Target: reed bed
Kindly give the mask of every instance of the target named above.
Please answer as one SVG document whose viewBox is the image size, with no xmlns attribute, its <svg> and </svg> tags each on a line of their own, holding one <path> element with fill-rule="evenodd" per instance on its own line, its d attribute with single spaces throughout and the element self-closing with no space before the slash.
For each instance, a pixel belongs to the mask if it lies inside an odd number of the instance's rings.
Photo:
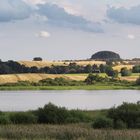
<svg viewBox="0 0 140 140">
<path fill-rule="evenodd" d="M 0 126 L 0 139 L 3 140 L 10 139 L 17 140 L 21 139 L 22 140 L 140 140 L 140 130 L 113 130 L 109 129 L 105 130 L 96 130 L 92 128 L 91 128 L 90 124 L 70 124 L 66 125 L 6 125 Z"/>
</svg>

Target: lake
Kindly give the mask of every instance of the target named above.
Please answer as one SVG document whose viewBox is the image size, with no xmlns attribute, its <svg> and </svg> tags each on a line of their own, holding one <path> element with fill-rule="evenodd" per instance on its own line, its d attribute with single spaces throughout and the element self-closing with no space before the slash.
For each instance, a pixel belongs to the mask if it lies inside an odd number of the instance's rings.
<svg viewBox="0 0 140 140">
<path fill-rule="evenodd" d="M 42 107 L 46 104 L 50 102 L 56 105 L 65 107 L 69 109 L 82 109 L 86 110 L 105 109 L 122 104 L 124 102 L 131 102 L 135 103 L 140 100 L 140 90 L 62 90 L 46 90 L 44 91 L 0 91 L 0 110 L 3 111 L 23 111 L 37 109 L 38 107 Z"/>
</svg>

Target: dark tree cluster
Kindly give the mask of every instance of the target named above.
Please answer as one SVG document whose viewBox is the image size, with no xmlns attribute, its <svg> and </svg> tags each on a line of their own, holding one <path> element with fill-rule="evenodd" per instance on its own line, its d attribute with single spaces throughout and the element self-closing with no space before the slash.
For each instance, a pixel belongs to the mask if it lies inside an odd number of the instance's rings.
<svg viewBox="0 0 140 140">
<path fill-rule="evenodd" d="M 92 55 L 91 59 L 100 60 L 106 60 L 104 61 L 109 60 L 121 60 L 120 55 L 114 52 L 108 51 L 102 51 L 98 52 Z"/>
<path fill-rule="evenodd" d="M 140 73 L 140 65 L 137 65 L 133 67 L 132 72 L 135 73 Z"/>
<path fill-rule="evenodd" d="M 100 66 L 94 65 L 92 65 L 80 66 L 75 63 L 71 63 L 67 66 L 56 66 L 52 65 L 51 67 L 47 67 L 39 68 L 35 66 L 31 67 L 27 67 L 24 65 L 22 65 L 17 62 L 11 60 L 11 61 L 4 62 L 0 61 L 0 74 L 6 74 L 29 73 L 39 73 L 56 74 L 64 74 L 81 73 L 106 73 L 110 76 L 114 76 L 113 69 L 112 70 L 111 66 L 101 64 Z"/>
<path fill-rule="evenodd" d="M 100 117 L 96 118 L 93 124 L 93 127 L 96 128 L 107 128 L 124 129 L 139 129 L 140 127 L 140 106 L 139 101 L 138 103 L 134 104 L 136 103 L 124 103 L 116 108 L 115 107 L 110 109 L 107 111 L 107 115 L 104 117 Z"/>
<path fill-rule="evenodd" d="M 24 65 L 19 64 L 18 62 L 13 61 L 9 61 L 5 62 L 0 62 L 0 74 L 9 74 L 26 73 L 39 73 L 56 74 L 66 74 L 83 73 L 105 73 L 109 76 L 114 77 L 114 78 L 118 76 L 118 72 L 113 70 L 112 66 L 106 65 L 101 64 L 100 66 L 96 65 L 92 65 L 80 66 L 75 63 L 71 63 L 67 66 L 56 66 L 52 65 L 51 67 L 46 67 L 48 66 L 41 68 L 39 68 L 35 66 L 31 67 L 27 67 Z"/>
</svg>

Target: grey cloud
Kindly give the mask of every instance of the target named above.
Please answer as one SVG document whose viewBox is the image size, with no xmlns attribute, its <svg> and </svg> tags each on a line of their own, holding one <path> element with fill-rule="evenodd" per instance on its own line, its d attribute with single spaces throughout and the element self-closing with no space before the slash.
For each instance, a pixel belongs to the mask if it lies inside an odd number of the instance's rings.
<svg viewBox="0 0 140 140">
<path fill-rule="evenodd" d="M 100 24 L 98 23 L 92 22 L 87 20 L 81 16 L 73 15 L 68 13 L 62 8 L 55 4 L 50 4 L 48 3 L 35 5 L 39 9 L 32 9 L 31 5 L 30 5 L 26 3 L 22 0 L 0 0 L 0 22 L 9 22 L 15 20 L 22 20 L 28 18 L 33 14 L 37 14 L 47 18 L 47 23 L 54 26 L 66 28 L 70 28 L 76 30 L 80 30 L 90 32 L 103 32 L 103 31 Z"/>
<path fill-rule="evenodd" d="M 24 19 L 29 17 L 31 13 L 31 9 L 29 5 L 28 5 L 24 2 L 21 0 L 0 0 L 0 22 L 6 22 L 14 20 L 19 20 Z"/>
<path fill-rule="evenodd" d="M 46 3 L 47 4 L 39 4 L 38 7 L 39 8 L 37 12 L 39 12 L 37 13 L 43 16 L 46 16 L 48 19 L 48 23 L 52 24 L 50 25 L 55 25 L 59 27 L 63 27 L 70 28 L 77 30 L 77 29 L 80 30 L 91 32 L 103 32 L 103 31 L 100 24 L 99 23 L 95 23 L 87 20 L 81 16 L 78 16 L 67 13 L 64 9 L 64 8 L 59 7 L 59 6 L 54 4 L 50 4 Z"/>
<path fill-rule="evenodd" d="M 138 6 L 132 7 L 129 9 L 123 8 L 125 7 L 117 8 L 113 7 L 109 7 L 107 11 L 107 16 L 111 19 L 119 23 L 128 23 L 138 25 L 140 25 L 140 5 Z"/>
</svg>

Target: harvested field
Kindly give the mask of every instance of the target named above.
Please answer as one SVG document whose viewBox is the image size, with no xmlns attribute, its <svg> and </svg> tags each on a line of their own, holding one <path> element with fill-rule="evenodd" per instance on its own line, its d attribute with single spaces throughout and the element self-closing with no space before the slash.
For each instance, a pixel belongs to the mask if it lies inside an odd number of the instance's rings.
<svg viewBox="0 0 140 140">
<path fill-rule="evenodd" d="M 66 66 L 70 64 L 71 63 L 76 63 L 78 65 L 88 65 L 88 64 L 92 65 L 97 64 L 95 65 L 106 64 L 106 62 L 104 61 L 96 61 L 92 60 L 90 61 L 70 61 L 66 62 L 62 61 L 18 61 L 19 63 L 28 67 L 31 67 L 35 66 L 39 68 L 47 66 L 49 67 L 53 65 L 58 66 Z"/>
<path fill-rule="evenodd" d="M 9 83 L 15 83 L 19 81 L 24 81 L 37 82 L 43 79 L 49 78 L 53 79 L 58 77 L 62 77 L 68 79 L 80 81 L 81 80 L 86 80 L 84 79 L 88 76 L 86 75 L 81 75 L 83 74 L 77 75 L 73 75 L 75 76 L 69 75 L 55 74 L 56 75 L 52 74 L 8 74 L 6 75 L 0 75 L 0 84 Z"/>
</svg>

